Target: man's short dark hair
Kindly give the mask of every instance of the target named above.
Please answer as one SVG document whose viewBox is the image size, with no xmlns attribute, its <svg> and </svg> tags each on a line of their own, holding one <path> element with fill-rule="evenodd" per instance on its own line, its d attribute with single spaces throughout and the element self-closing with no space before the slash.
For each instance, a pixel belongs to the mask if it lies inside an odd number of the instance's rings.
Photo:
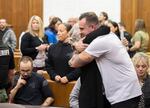
<svg viewBox="0 0 150 108">
<path fill-rule="evenodd" d="M 82 14 L 81 14 L 79 18 L 79 20 L 84 19 L 82 18 L 86 18 L 87 25 L 88 24 L 95 24 L 95 25 L 99 24 L 98 18 L 96 14 L 93 12 L 86 12 Z"/>
<path fill-rule="evenodd" d="M 27 56 L 23 56 L 20 60 L 20 64 L 22 61 L 24 63 L 31 62 L 32 67 L 33 65 L 33 61 L 31 57 Z"/>
</svg>

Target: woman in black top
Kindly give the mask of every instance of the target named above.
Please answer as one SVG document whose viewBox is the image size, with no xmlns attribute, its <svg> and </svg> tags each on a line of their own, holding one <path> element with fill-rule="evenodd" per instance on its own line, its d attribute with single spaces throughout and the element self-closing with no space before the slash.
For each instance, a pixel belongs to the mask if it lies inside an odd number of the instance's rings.
<svg viewBox="0 0 150 108">
<path fill-rule="evenodd" d="M 45 56 L 46 58 L 45 52 L 48 46 L 46 39 L 44 39 L 44 35 L 43 24 L 41 18 L 38 16 L 32 16 L 29 22 L 27 31 L 26 32 L 21 39 L 21 52 L 23 56 L 28 56 L 32 58 L 33 60 L 33 64 L 35 72 L 36 71 L 44 68 L 45 64 Z"/>
<path fill-rule="evenodd" d="M 80 72 L 79 69 L 76 69 L 69 67 L 68 62 L 72 55 L 73 51 L 72 47 L 68 42 L 68 33 L 71 28 L 71 26 L 67 24 L 66 24 L 63 23 L 58 26 L 58 36 L 59 42 L 56 44 L 51 45 L 48 52 L 48 59 L 46 61 L 46 69 L 48 72 L 52 80 L 54 80 L 62 83 L 66 83 L 70 81 L 75 80 L 79 77 Z"/>
</svg>

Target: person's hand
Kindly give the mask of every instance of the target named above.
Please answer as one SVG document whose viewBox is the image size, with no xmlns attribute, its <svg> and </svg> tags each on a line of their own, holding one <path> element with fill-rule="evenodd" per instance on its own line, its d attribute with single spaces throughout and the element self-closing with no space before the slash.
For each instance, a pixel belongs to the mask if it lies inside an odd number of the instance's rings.
<svg viewBox="0 0 150 108">
<path fill-rule="evenodd" d="M 62 77 L 60 81 L 62 81 L 60 82 L 64 84 L 68 83 L 68 80 L 66 76 L 65 76 L 63 77 Z"/>
<path fill-rule="evenodd" d="M 127 39 L 125 38 L 124 37 L 121 41 L 123 45 L 127 47 L 129 43 Z"/>
<path fill-rule="evenodd" d="M 37 73 L 42 76 L 43 76 L 43 72 L 45 71 L 42 70 L 38 70 Z"/>
<path fill-rule="evenodd" d="M 26 84 L 26 80 L 22 79 L 22 76 L 19 77 L 16 87 L 17 86 L 19 88 L 20 88 L 24 85 Z"/>
<path fill-rule="evenodd" d="M 53 44 L 50 44 L 46 46 L 46 50 L 48 51 L 49 47 Z"/>
<path fill-rule="evenodd" d="M 58 75 L 55 76 L 55 81 L 59 82 L 61 79 L 62 78 Z"/>
<path fill-rule="evenodd" d="M 45 51 L 47 48 L 47 44 L 42 44 L 37 47 L 35 48 L 39 51 Z"/>
<path fill-rule="evenodd" d="M 88 44 L 84 44 L 83 41 L 83 39 L 79 40 L 79 41 L 74 43 L 74 46 L 77 51 L 80 52 L 84 51 L 88 46 Z"/>
</svg>

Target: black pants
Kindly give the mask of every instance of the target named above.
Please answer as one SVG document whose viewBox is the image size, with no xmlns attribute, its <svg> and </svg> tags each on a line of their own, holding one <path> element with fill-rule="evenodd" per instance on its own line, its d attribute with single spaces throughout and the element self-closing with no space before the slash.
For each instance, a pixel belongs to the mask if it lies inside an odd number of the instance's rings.
<svg viewBox="0 0 150 108">
<path fill-rule="evenodd" d="M 133 98 L 125 101 L 114 104 L 113 104 L 111 108 L 138 108 L 138 104 L 140 100 L 140 96 Z"/>
<path fill-rule="evenodd" d="M 105 95 L 103 95 L 104 104 L 103 108 L 111 108 L 111 105 L 107 99 Z"/>
</svg>

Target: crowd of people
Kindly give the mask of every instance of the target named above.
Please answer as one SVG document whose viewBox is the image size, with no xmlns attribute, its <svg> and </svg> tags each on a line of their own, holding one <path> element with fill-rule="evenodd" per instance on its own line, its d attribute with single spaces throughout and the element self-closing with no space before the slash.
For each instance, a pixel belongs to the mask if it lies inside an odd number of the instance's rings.
<svg viewBox="0 0 150 108">
<path fill-rule="evenodd" d="M 22 56 L 19 63 L 19 71 L 15 73 L 14 52 L 17 46 L 16 41 L 16 36 L 12 28 L 8 27 L 6 19 L 0 19 L 0 95 L 0 103 L 5 102 L 27 105 L 51 106 L 55 99 L 52 91 L 48 84 L 48 81 L 40 74 L 44 71 L 46 71 L 52 80 L 62 84 L 66 84 L 71 81 L 76 81 L 69 98 L 69 103 L 71 108 L 150 108 L 150 79 L 148 71 L 149 71 L 149 59 L 146 53 L 148 51 L 149 41 L 149 35 L 145 23 L 143 19 L 137 19 L 135 22 L 135 31 L 133 37 L 126 29 L 126 25 L 122 22 L 117 23 L 117 22 L 110 20 L 106 12 L 101 12 L 99 17 L 93 12 L 85 12 L 80 15 L 79 18 L 69 18 L 67 22 L 63 22 L 58 16 L 50 16 L 48 26 L 44 28 L 42 19 L 39 16 L 35 15 L 30 18 L 27 29 L 24 31 L 19 40 L 19 47 Z"/>
</svg>

